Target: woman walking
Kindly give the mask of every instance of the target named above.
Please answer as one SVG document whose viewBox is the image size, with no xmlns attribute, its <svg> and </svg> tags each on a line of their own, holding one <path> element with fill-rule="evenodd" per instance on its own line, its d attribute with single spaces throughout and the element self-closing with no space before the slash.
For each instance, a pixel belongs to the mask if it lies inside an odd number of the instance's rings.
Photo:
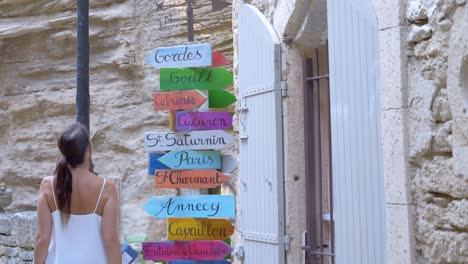
<svg viewBox="0 0 468 264">
<path fill-rule="evenodd" d="M 86 128 L 78 123 L 69 126 L 63 131 L 58 140 L 58 147 L 63 157 L 56 167 L 55 177 L 47 177 L 42 181 L 37 205 L 38 225 L 34 251 L 34 264 L 83 264 L 87 263 L 98 264 L 121 264 L 120 245 L 117 232 L 117 192 L 114 184 L 98 177 L 89 170 L 89 163 L 91 155 L 91 147 L 89 137 Z"/>
</svg>

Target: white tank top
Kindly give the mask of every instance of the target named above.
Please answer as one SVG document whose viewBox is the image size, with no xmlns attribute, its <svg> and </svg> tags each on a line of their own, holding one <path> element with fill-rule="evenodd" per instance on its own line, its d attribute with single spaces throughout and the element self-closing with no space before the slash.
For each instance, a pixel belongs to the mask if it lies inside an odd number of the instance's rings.
<svg viewBox="0 0 468 264">
<path fill-rule="evenodd" d="M 53 221 L 53 228 L 46 264 L 81 264 L 85 263 L 102 264 L 107 264 L 107 260 L 101 236 L 101 224 L 102 218 L 96 213 L 104 188 L 106 180 L 105 179 L 95 208 L 92 214 L 82 215 L 75 215 L 71 214 L 68 223 L 66 227 L 62 225 L 60 212 L 57 210 L 51 213 Z M 53 185 L 51 180 L 52 188 L 52 192 L 56 208 L 58 208 L 55 197 Z"/>
</svg>

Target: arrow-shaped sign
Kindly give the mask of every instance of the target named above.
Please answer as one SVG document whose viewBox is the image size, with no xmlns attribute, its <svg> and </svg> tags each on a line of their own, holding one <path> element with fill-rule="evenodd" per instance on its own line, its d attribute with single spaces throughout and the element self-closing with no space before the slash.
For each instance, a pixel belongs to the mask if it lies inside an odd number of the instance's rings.
<svg viewBox="0 0 468 264">
<path fill-rule="evenodd" d="M 158 111 L 163 110 L 183 110 L 197 108 L 201 106 L 207 99 L 200 91 L 196 90 L 187 90 L 185 91 L 177 91 L 161 92 L 157 92 L 153 93 L 153 99 L 154 103 L 153 106 L 154 110 Z"/>
<path fill-rule="evenodd" d="M 193 150 L 214 149 L 221 149 L 227 145 L 234 141 L 234 137 L 221 130 L 210 130 L 206 131 L 178 132 L 146 132 L 144 141 L 145 147 L 145 151 L 150 152 L 191 149 Z"/>
<path fill-rule="evenodd" d="M 222 155 L 222 167 L 221 171 L 224 173 L 230 174 L 237 166 L 237 160 L 231 155 Z"/>
<path fill-rule="evenodd" d="M 156 169 L 171 169 L 159 161 L 159 157 L 160 158 L 166 154 L 164 153 L 148 153 L 148 175 L 154 175 Z"/>
<path fill-rule="evenodd" d="M 225 90 L 209 90 L 208 92 L 209 108 L 224 108 L 230 105 L 235 102 L 236 102 L 236 97 L 232 94 Z"/>
<path fill-rule="evenodd" d="M 233 83 L 233 74 L 222 68 L 184 68 L 180 69 L 176 68 L 162 68 L 160 71 L 160 91 L 183 90 L 199 89 L 204 90 L 221 89 Z"/>
<path fill-rule="evenodd" d="M 145 61 L 156 68 L 173 68 L 192 67 L 211 66 L 212 62 L 212 56 L 211 48 L 209 44 L 202 44 L 198 45 L 187 45 L 168 47 L 162 47 L 154 49 L 146 58 L 145 56 Z"/>
<path fill-rule="evenodd" d="M 174 127 L 176 131 L 182 131 L 205 130 L 226 130 L 232 127 L 232 115 L 226 112 L 197 112 L 177 111 L 173 116 L 174 120 L 173 121 Z"/>
<path fill-rule="evenodd" d="M 152 242 L 142 242 L 143 258 L 145 260 L 211 260 L 222 259 L 232 252 L 232 248 L 222 241 L 214 240 L 215 241 L 202 240 L 198 241 L 174 241 Z"/>
<path fill-rule="evenodd" d="M 235 197 L 232 195 L 200 195 L 196 196 L 153 196 L 142 208 L 150 214 L 150 215 L 156 218 L 234 218 L 235 214 Z"/>
<path fill-rule="evenodd" d="M 149 153 L 148 156 L 148 175 L 152 176 L 155 174 L 155 170 L 161 170 L 170 169 L 170 168 L 160 162 L 158 159 L 165 155 L 164 153 Z M 237 167 L 237 161 L 233 156 L 229 155 L 221 155 L 221 172 L 227 174 L 231 174 L 233 170 Z"/>
<path fill-rule="evenodd" d="M 197 169 L 221 169 L 221 155 L 220 151 L 198 150 L 197 151 L 191 150 L 176 150 L 168 153 L 159 159 L 160 162 L 172 169 L 184 170 Z"/>
<path fill-rule="evenodd" d="M 177 260 L 175 261 L 168 261 L 167 264 L 230 264 L 231 262 L 226 261 L 228 260 Z"/>
<path fill-rule="evenodd" d="M 212 62 L 211 67 L 221 67 L 227 65 L 229 62 L 229 60 L 223 55 L 219 52 L 212 52 Z"/>
<path fill-rule="evenodd" d="M 204 219 L 182 218 L 169 218 L 167 224 L 167 239 L 179 241 L 184 240 L 223 240 L 232 235 L 234 231 L 234 226 L 228 221 L 224 219 Z"/>
<path fill-rule="evenodd" d="M 218 170 L 210 169 L 212 170 L 155 170 L 155 189 L 162 188 L 216 188 L 224 182 L 230 179 Z"/>
</svg>

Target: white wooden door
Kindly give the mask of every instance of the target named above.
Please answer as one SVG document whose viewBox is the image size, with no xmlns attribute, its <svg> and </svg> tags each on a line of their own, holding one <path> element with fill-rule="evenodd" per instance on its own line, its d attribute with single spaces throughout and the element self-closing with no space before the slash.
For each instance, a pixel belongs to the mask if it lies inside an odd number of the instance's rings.
<svg viewBox="0 0 468 264">
<path fill-rule="evenodd" d="M 385 229 L 382 158 L 380 131 L 380 89 L 378 72 L 378 30 L 376 17 L 370 0 L 327 0 L 327 7 L 329 43 L 332 152 L 333 186 L 333 198 L 335 214 L 335 242 L 336 264 L 385 264 Z"/>
<path fill-rule="evenodd" d="M 238 107 L 239 115 L 240 155 L 239 175 L 240 183 L 238 194 L 240 205 L 239 227 L 245 255 L 243 262 L 247 264 L 280 264 L 285 262 L 284 241 L 283 149 L 280 62 L 280 43 L 273 29 L 261 12 L 251 5 L 241 4 L 239 11 L 239 75 L 239 103 Z"/>
</svg>

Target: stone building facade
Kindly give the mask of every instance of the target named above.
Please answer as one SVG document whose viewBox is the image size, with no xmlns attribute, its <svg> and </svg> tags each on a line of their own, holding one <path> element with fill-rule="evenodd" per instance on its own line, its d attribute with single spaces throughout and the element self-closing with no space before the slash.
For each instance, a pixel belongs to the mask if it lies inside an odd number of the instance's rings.
<svg viewBox="0 0 468 264">
<path fill-rule="evenodd" d="M 373 3 L 379 26 L 382 137 L 384 165 L 387 263 L 468 263 L 468 34 L 468 5 L 465 0 L 382 0 Z M 75 29 L 74 1 L 1 1 L 0 9 L 0 180 L 13 191 L 13 201 L 0 216 L 0 263 L 30 263 L 35 221 L 34 211 L 37 191 L 42 177 L 52 174 L 57 156 L 55 141 L 61 128 L 74 119 L 75 55 Z M 116 181 L 120 187 L 120 224 L 121 238 L 134 233 L 146 233 L 154 240 L 164 236 L 164 223 L 150 218 L 140 207 L 149 197 L 156 194 L 174 194 L 168 191 L 156 192 L 147 173 L 142 134 L 147 131 L 166 130 L 168 123 L 167 115 L 151 111 L 151 93 L 156 89 L 157 71 L 144 63 L 143 58 L 152 48 L 186 43 L 184 22 L 177 22 L 165 27 L 165 19 L 181 15 L 176 11 L 156 12 L 154 1 L 92 0 L 90 14 L 91 60 L 90 73 L 92 101 L 91 131 L 94 148 L 96 169 L 100 175 Z M 291 235 L 290 248 L 287 254 L 287 263 L 302 263 L 302 234 L 306 230 L 305 155 L 296 148 L 304 143 L 303 60 L 313 55 L 313 48 L 325 45 L 327 38 L 326 0 L 235 0 L 232 8 L 233 24 L 212 22 L 207 28 L 197 28 L 197 42 L 210 42 L 213 48 L 229 56 L 234 62 L 234 73 L 237 73 L 237 36 L 236 15 L 240 2 L 253 4 L 268 18 L 282 41 L 282 76 L 288 87 L 288 97 L 283 100 L 287 161 L 285 174 L 286 218 L 287 233 Z M 206 7 L 195 10 L 202 17 L 212 17 Z M 235 193 L 236 177 L 224 187 Z M 231 146 L 230 152 L 236 153 L 237 146 Z"/>
<path fill-rule="evenodd" d="M 468 6 L 464 0 L 386 0 L 372 1 L 379 28 L 381 99 L 381 114 L 386 225 L 386 263 L 468 263 L 468 224 L 467 192 L 468 188 L 467 121 L 468 116 L 467 55 L 468 42 L 466 32 Z M 302 263 L 301 236 L 306 227 L 305 204 L 305 155 L 296 148 L 304 144 L 303 59 L 313 56 L 313 48 L 326 45 L 327 27 L 326 1 L 283 1 L 251 0 L 235 2 L 252 4 L 266 16 L 282 41 L 282 61 L 283 81 L 287 82 L 288 96 L 283 100 L 286 166 L 285 175 L 286 232 L 291 235 L 290 250 L 287 254 L 287 263 Z M 236 22 L 234 30 L 236 40 Z"/>
</svg>

